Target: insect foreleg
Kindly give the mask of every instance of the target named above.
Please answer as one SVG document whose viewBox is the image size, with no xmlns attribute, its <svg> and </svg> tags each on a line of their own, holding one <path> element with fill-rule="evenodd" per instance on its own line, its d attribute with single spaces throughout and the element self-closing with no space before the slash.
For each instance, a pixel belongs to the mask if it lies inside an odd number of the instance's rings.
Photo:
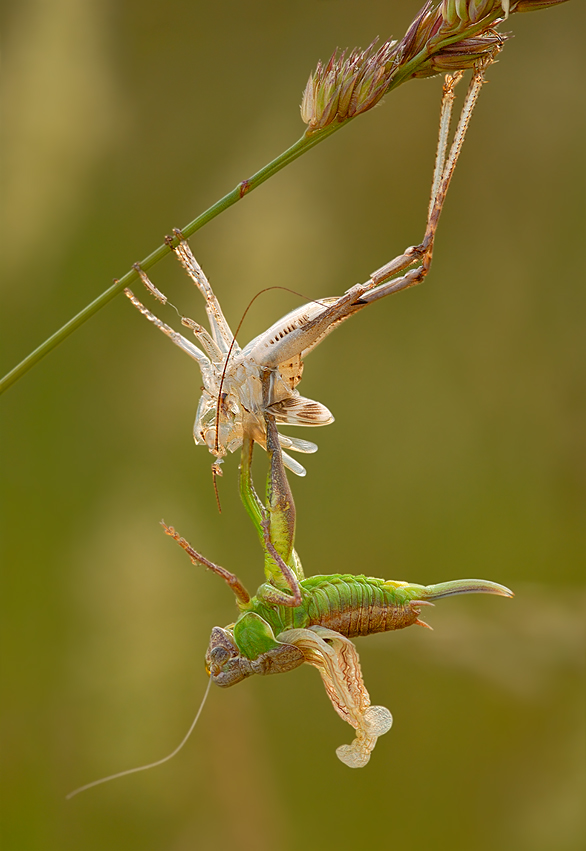
<svg viewBox="0 0 586 851">
<path fill-rule="evenodd" d="M 200 324 L 188 317 L 181 316 L 181 324 L 190 329 L 201 344 L 210 360 L 219 363 L 222 361 L 223 356 L 215 341 L 205 328 Z"/>
<path fill-rule="evenodd" d="M 134 295 L 131 290 L 127 288 L 124 292 L 134 306 L 151 322 L 168 337 L 180 348 L 198 362 L 205 382 L 210 372 L 210 359 L 195 344 L 188 340 L 165 323 L 163 322 L 144 306 Z"/>
<path fill-rule="evenodd" d="M 187 553 L 190 557 L 193 564 L 198 564 L 203 566 L 220 576 L 229 585 L 236 597 L 238 604 L 244 606 L 250 602 L 250 595 L 236 575 L 210 561 L 193 549 L 189 543 L 184 538 L 180 536 L 172 526 L 168 526 L 163 522 L 161 522 L 166 534 L 173 538 Z"/>
<path fill-rule="evenodd" d="M 223 357 L 222 349 L 218 347 L 217 343 L 203 326 L 191 319 L 180 315 L 183 326 L 190 328 L 203 347 L 210 361 L 220 362 Z M 126 288 L 125 293 L 136 307 L 174 341 L 178 345 L 185 350 L 185 346 L 174 337 L 176 337 L 182 342 L 184 338 L 156 317 L 142 305 L 130 290 Z M 137 272 L 145 288 L 158 300 L 164 304 L 168 301 L 167 297 L 156 288 L 139 264 L 134 264 L 134 268 Z"/>
<path fill-rule="evenodd" d="M 206 312 L 209 319 L 213 337 L 215 342 L 225 356 L 232 343 L 233 335 L 221 309 L 219 302 L 214 293 L 205 274 L 194 256 L 188 243 L 178 229 L 173 229 L 174 237 L 167 237 L 165 241 L 173 250 L 188 275 L 198 288 L 205 299 L 206 305 Z M 180 239 L 179 245 L 173 245 L 174 239 Z"/>
</svg>

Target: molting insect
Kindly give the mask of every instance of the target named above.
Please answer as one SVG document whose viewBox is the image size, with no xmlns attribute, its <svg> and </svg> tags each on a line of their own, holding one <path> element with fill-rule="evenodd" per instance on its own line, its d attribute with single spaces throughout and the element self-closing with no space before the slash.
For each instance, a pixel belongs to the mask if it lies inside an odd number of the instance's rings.
<svg viewBox="0 0 586 851">
<path fill-rule="evenodd" d="M 228 688 L 254 674 L 265 675 L 289 672 L 306 663 L 318 669 L 331 702 L 338 715 L 353 727 L 356 735 L 353 741 L 336 749 L 337 757 L 349 767 L 358 768 L 366 765 L 379 737 L 390 730 L 393 718 L 385 706 L 373 706 L 363 680 L 359 656 L 350 638 L 404 628 L 414 624 L 428 626 L 419 616 L 423 607 L 433 606 L 433 600 L 460 594 L 485 593 L 511 597 L 513 593 L 504 586 L 485 580 L 463 579 L 426 586 L 359 575 L 341 574 L 319 575 L 306 578 L 294 547 L 295 507 L 285 470 L 274 416 L 265 410 L 266 441 L 269 460 L 266 507 L 260 500 L 252 483 L 251 466 L 254 440 L 245 434 L 241 451 L 240 490 L 243 502 L 253 521 L 263 547 L 265 580 L 252 598 L 236 575 L 200 555 L 170 526 L 162 524 L 165 530 L 188 554 L 194 564 L 202 565 L 220 576 L 234 592 L 239 613 L 236 621 L 224 627 L 213 627 L 204 662 L 210 682 L 189 730 L 176 749 L 160 760 L 116 773 L 83 785 L 68 794 L 67 798 L 106 782 L 158 766 L 173 758 L 186 743 L 200 716 L 212 683 Z M 263 393 L 268 392 L 271 371 L 265 370 L 262 381 Z"/>
<path fill-rule="evenodd" d="M 302 376 L 304 358 L 342 322 L 373 302 L 422 282 L 430 268 L 437 225 L 475 103 L 483 83 L 488 59 L 476 68 L 466 95 L 449 154 L 447 141 L 456 85 L 463 72 L 446 76 L 441 107 L 439 137 L 425 234 L 421 243 L 410 248 L 371 274 L 367 282 L 353 286 L 342 296 L 316 300 L 292 311 L 242 348 L 237 344 L 209 282 L 179 230 L 168 241 L 183 267 L 204 297 L 210 332 L 192 319 L 182 316 L 181 323 L 192 330 L 201 348 L 160 320 L 127 289 L 125 293 L 134 305 L 178 346 L 197 362 L 201 370 L 203 385 L 193 431 L 195 443 L 207 446 L 215 458 L 214 471 L 228 453 L 241 447 L 245 434 L 266 449 L 265 412 L 271 413 L 278 425 L 322 426 L 334 421 L 331 412 L 321 403 L 302 397 L 296 389 Z M 280 449 L 308 453 L 316 452 L 317 446 L 312 442 L 279 434 Z M 153 296 L 164 302 L 166 298 L 150 281 L 144 270 L 136 266 L 142 281 Z M 283 451 L 284 465 L 298 475 L 305 475 L 305 467 Z M 269 395 L 263 398 L 260 378 L 264 369 L 270 372 Z"/>
<path fill-rule="evenodd" d="M 357 768 L 366 765 L 378 738 L 392 727 L 392 715 L 386 707 L 371 705 L 352 638 L 418 625 L 429 626 L 420 617 L 422 609 L 445 597 L 473 592 L 513 597 L 508 587 L 486 580 L 464 579 L 425 585 L 345 573 L 323 574 L 306 578 L 294 545 L 296 510 L 285 467 L 302 476 L 304 468 L 283 452 L 283 447 L 311 453 L 317 446 L 279 434 L 278 424 L 324 425 L 332 421 L 331 413 L 321 404 L 301 397 L 296 388 L 301 378 L 303 358 L 340 323 L 373 301 L 421 282 L 429 270 L 437 223 L 488 62 L 483 62 L 474 72 L 448 156 L 447 139 L 455 86 L 462 73 L 446 77 L 440 120 L 440 132 L 425 236 L 421 244 L 410 248 L 370 276 L 370 282 L 350 288 L 343 296 L 314 302 L 291 313 L 240 350 L 206 277 L 179 232 L 169 243 L 205 299 L 210 331 L 184 316 L 181 324 L 192 329 L 202 349 L 162 322 L 126 290 L 128 297 L 141 312 L 199 364 L 204 385 L 194 428 L 195 443 L 206 444 L 219 463 L 227 453 L 241 448 L 240 495 L 256 529 L 263 550 L 265 581 L 252 597 L 236 575 L 201 556 L 173 527 L 163 524 L 165 530 L 189 555 L 193 563 L 206 567 L 224 579 L 235 594 L 238 610 L 237 620 L 224 627 L 213 627 L 205 661 L 210 682 L 227 688 L 255 674 L 264 675 L 289 672 L 307 662 L 318 669 L 335 711 L 357 731 L 353 743 L 339 747 L 335 753 L 346 765 Z M 266 505 L 258 497 L 251 478 L 252 457 L 255 442 L 267 450 L 269 461 Z M 74 791 L 72 795 L 105 781 L 158 765 L 172 757 L 184 745 L 201 712 L 203 701 L 190 730 L 179 746 L 165 759 L 92 782 Z M 144 284 L 157 299 L 167 301 L 141 268 L 136 267 Z"/>
<path fill-rule="evenodd" d="M 224 579 L 235 594 L 239 614 L 235 622 L 223 628 L 213 627 L 206 657 L 206 669 L 213 682 L 222 687 L 229 687 L 255 674 L 266 675 L 291 671 L 306 662 L 318 668 L 334 708 L 357 731 L 354 741 L 337 749 L 338 758 L 351 767 L 365 766 L 378 737 L 390 729 L 393 718 L 386 707 L 372 706 L 363 681 L 357 652 L 350 638 L 400 629 L 413 625 L 429 626 L 419 618 L 422 608 L 432 606 L 435 600 L 459 594 L 484 593 L 513 597 L 509 588 L 487 580 L 463 579 L 426 586 L 360 575 L 340 574 L 318 575 L 306 578 L 294 548 L 295 506 L 284 468 L 274 416 L 265 410 L 265 428 L 269 465 L 266 508 L 261 502 L 252 484 L 251 463 L 254 440 L 244 436 L 241 465 L 241 495 L 259 535 L 264 551 L 266 581 L 252 598 L 235 574 L 208 560 L 193 549 L 174 529 L 163 524 L 166 532 L 175 539 L 195 563 L 205 566 Z M 263 384 L 268 388 L 268 372 Z"/>
</svg>

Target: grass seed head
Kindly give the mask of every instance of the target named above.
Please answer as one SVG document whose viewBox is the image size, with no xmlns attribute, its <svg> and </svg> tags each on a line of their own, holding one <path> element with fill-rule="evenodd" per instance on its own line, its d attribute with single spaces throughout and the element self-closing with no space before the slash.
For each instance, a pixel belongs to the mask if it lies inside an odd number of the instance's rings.
<svg viewBox="0 0 586 851">
<path fill-rule="evenodd" d="M 527 12 L 556 5 L 567 0 L 439 0 L 427 0 L 400 41 L 386 40 L 378 49 L 376 40 L 365 50 L 355 49 L 350 52 L 336 50 L 326 64 L 319 63 L 314 73 L 310 76 L 302 98 L 301 117 L 307 125 L 306 136 L 349 120 L 375 106 L 389 90 L 407 79 L 429 77 L 443 72 L 470 69 L 499 50 L 508 36 L 496 32 L 495 27 L 515 12 Z"/>
</svg>

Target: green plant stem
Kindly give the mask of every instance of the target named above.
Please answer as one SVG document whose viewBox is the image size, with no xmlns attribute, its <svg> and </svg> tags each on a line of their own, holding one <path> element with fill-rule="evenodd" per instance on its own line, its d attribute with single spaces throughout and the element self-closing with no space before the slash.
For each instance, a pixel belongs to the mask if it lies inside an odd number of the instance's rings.
<svg viewBox="0 0 586 851">
<path fill-rule="evenodd" d="M 304 134 L 296 143 L 249 178 L 241 182 L 231 191 L 187 225 L 180 230 L 186 239 L 217 216 L 300 156 L 354 119 L 350 118 L 340 123 L 335 122 L 320 130 Z M 135 269 L 131 269 L 31 353 L 0 380 L 0 393 L 5 391 L 79 327 L 117 295 L 139 278 Z M 441 45 L 436 45 L 431 49 L 424 49 L 407 63 L 398 67 L 388 88 L 387 93 L 411 77 L 422 62 L 432 53 L 437 51 Z M 171 250 L 171 244 L 162 244 L 138 264 L 145 270 L 151 268 Z M 487 26 L 487 18 L 463 32 L 456 33 L 443 39 L 442 47 L 475 34 Z M 501 14 L 497 10 L 492 16 L 496 21 Z"/>
<path fill-rule="evenodd" d="M 315 133 L 303 136 L 292 146 L 249 178 L 242 181 L 232 190 L 187 225 L 180 230 L 186 239 L 225 210 L 244 197 L 284 167 L 340 128 L 343 124 L 334 124 Z M 45 356 L 116 296 L 138 279 L 138 272 L 133 268 L 100 295 L 32 352 L 0 380 L 0 393 L 4 392 Z M 138 264 L 147 271 L 171 251 L 171 244 L 162 244 Z M 178 240 L 174 239 L 172 244 L 177 244 Z"/>
</svg>

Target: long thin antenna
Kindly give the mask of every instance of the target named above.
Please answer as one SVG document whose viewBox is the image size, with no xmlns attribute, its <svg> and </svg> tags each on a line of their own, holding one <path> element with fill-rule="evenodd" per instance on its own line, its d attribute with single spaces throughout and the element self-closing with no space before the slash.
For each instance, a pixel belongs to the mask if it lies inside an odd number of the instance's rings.
<svg viewBox="0 0 586 851">
<path fill-rule="evenodd" d="M 84 785 L 69 793 L 65 796 L 67 800 L 84 791 L 96 786 L 124 776 L 153 768 L 162 764 L 173 758 L 183 747 L 189 738 L 198 721 L 208 696 L 211 684 L 211 678 L 210 678 L 203 698 L 195 717 L 187 733 L 179 745 L 169 754 L 161 759 L 151 763 L 119 772 L 102 778 Z"/>
<path fill-rule="evenodd" d="M 216 461 L 212 466 L 213 484 L 219 513 L 221 513 L 221 506 L 217 484 L 217 476 L 222 474 L 217 464 L 222 463 L 217 460 L 219 452 L 219 428 L 221 399 L 224 382 L 230 358 L 239 332 L 246 316 L 249 310 L 256 299 L 263 294 L 272 290 L 282 290 L 293 294 L 305 299 L 310 303 L 322 304 L 321 300 L 309 299 L 301 293 L 286 287 L 277 285 L 273 285 L 257 292 L 255 296 L 251 299 L 242 315 L 232 339 L 228 352 L 225 359 L 218 391 L 216 408 L 215 429 L 215 441 L 214 452 L 216 455 Z"/>
</svg>

